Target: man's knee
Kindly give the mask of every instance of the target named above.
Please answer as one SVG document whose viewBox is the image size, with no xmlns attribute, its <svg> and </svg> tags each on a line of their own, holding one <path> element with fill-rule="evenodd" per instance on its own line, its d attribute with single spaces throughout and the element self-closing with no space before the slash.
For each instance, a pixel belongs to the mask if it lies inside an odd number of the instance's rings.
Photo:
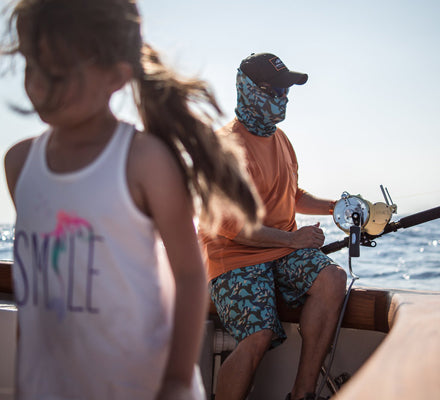
<svg viewBox="0 0 440 400">
<path fill-rule="evenodd" d="M 252 363 L 255 369 L 256 368 L 264 355 L 269 348 L 272 340 L 273 333 L 270 329 L 264 329 L 259 331 L 252 334 L 241 341 L 237 346 L 237 350 L 245 352 L 252 358 Z"/>
<path fill-rule="evenodd" d="M 337 300 L 344 297 L 346 291 L 346 287 L 347 275 L 344 269 L 337 265 L 333 264 L 329 265 L 319 272 L 318 276 L 309 291 L 309 295 L 318 294 L 324 296 L 329 296 L 334 298 Z"/>
<path fill-rule="evenodd" d="M 327 270 L 327 273 L 330 275 L 329 280 L 336 286 L 343 289 L 345 292 L 346 283 L 347 279 L 347 275 L 344 269 L 338 265 L 333 264 L 329 266 L 323 270 Z"/>
</svg>

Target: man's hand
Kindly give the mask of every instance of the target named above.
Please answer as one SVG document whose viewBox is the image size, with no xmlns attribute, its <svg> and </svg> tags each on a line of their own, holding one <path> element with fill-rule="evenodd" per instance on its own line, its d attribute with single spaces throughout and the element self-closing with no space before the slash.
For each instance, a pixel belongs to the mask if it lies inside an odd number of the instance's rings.
<svg viewBox="0 0 440 400">
<path fill-rule="evenodd" d="M 317 224 L 309 226 L 302 227 L 296 231 L 291 233 L 291 240 L 292 242 L 291 247 L 296 249 L 309 248 L 319 248 L 323 245 L 325 238 L 323 231 L 320 227 L 319 221 Z"/>
</svg>

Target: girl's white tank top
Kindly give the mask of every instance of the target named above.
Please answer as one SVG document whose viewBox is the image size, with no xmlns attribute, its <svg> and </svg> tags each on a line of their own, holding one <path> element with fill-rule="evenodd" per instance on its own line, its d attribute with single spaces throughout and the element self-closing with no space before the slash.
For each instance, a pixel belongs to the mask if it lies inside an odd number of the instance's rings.
<svg viewBox="0 0 440 400">
<path fill-rule="evenodd" d="M 20 334 L 18 352 L 17 385 L 18 399 L 46 400 L 63 399 L 154 399 L 160 385 L 168 354 L 172 323 L 174 296 L 174 283 L 167 261 L 152 221 L 137 209 L 129 193 L 126 177 L 127 156 L 135 128 L 121 121 L 111 139 L 99 156 L 88 166 L 72 173 L 54 173 L 48 167 L 46 160 L 46 147 L 51 131 L 46 132 L 34 140 L 16 187 L 15 194 L 17 217 L 15 234 L 13 274 L 18 312 Z"/>
</svg>

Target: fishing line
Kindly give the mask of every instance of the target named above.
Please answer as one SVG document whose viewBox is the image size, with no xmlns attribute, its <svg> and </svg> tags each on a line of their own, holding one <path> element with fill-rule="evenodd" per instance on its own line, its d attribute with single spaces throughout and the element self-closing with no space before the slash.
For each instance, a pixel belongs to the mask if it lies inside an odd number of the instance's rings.
<svg viewBox="0 0 440 400">
<path fill-rule="evenodd" d="M 329 362 L 326 368 L 325 374 L 316 394 L 317 400 L 322 391 L 324 386 L 329 378 L 330 370 L 334 360 L 335 353 L 340 332 L 343 319 L 348 302 L 351 290 L 353 285 L 355 281 L 359 279 L 359 277 L 353 273 L 351 264 L 351 260 L 349 257 L 349 268 L 352 279 L 347 291 L 339 317 L 336 330 L 335 336 L 332 344 Z"/>
</svg>

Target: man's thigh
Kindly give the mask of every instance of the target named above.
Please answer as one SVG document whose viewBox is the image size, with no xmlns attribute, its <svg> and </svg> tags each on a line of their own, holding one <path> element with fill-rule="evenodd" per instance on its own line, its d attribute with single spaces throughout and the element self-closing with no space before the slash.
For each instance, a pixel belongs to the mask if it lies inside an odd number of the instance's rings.
<svg viewBox="0 0 440 400">
<path fill-rule="evenodd" d="M 305 248 L 297 250 L 277 260 L 274 264 L 274 275 L 276 283 L 282 296 L 286 303 L 295 308 L 304 304 L 306 297 L 308 291 L 317 277 L 320 271 L 329 265 L 336 263 L 318 249 Z"/>
<path fill-rule="evenodd" d="M 274 278 L 271 263 L 272 262 L 240 268 L 227 272 L 212 280 L 209 285 L 211 297 L 216 306 L 218 314 L 226 330 L 239 342 L 252 334 L 264 329 L 270 329 L 275 334 L 271 345 L 272 349 L 286 339 L 286 335 L 279 320 L 276 305 Z"/>
</svg>

